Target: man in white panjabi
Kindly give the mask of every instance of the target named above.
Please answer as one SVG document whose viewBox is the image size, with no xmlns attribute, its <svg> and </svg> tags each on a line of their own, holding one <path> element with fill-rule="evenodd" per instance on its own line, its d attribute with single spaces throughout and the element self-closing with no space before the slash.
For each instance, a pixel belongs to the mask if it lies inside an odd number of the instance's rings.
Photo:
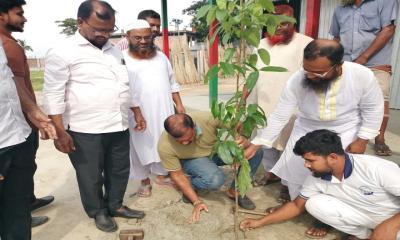
<svg viewBox="0 0 400 240">
<path fill-rule="evenodd" d="M 252 146 L 245 152 L 247 158 L 251 157 L 261 145 L 271 147 L 274 142 L 294 111 L 298 109 L 297 118 L 285 149 L 280 158 L 271 171 L 287 182 L 291 199 L 295 199 L 298 195 L 304 181 L 310 173 L 307 169 L 303 167 L 304 161 L 300 157 L 293 154 L 292 150 L 297 140 L 308 132 L 318 129 L 328 129 L 338 133 L 347 152 L 360 154 L 364 153 L 369 139 L 373 139 L 378 134 L 383 115 L 383 96 L 378 84 L 371 70 L 361 65 L 350 62 L 343 62 L 343 49 L 342 45 L 332 40 L 319 39 L 311 42 L 304 50 L 303 68 L 295 73 L 288 81 L 276 107 L 267 120 L 267 127 L 258 131 L 252 142 Z M 326 235 L 326 231 L 320 234 Z M 315 235 L 313 232 L 308 234 Z"/>
<path fill-rule="evenodd" d="M 147 128 L 143 131 L 133 131 L 136 124 L 132 113 L 129 120 L 131 139 L 130 138 L 131 178 L 141 180 L 141 185 L 137 193 L 141 197 L 149 197 L 151 194 L 151 185 L 149 177 L 151 173 L 157 175 L 156 180 L 156 184 L 173 186 L 172 181 L 167 176 L 168 172 L 161 166 L 159 156 L 157 150 L 157 144 L 164 127 L 163 123 L 166 118 L 174 113 L 174 102 L 178 113 L 185 113 L 179 94 L 180 87 L 176 80 L 170 63 L 168 59 L 162 52 L 158 51 L 153 41 L 154 39 L 149 23 L 144 20 L 138 20 L 127 26 L 127 38 L 129 41 L 129 49 L 124 52 L 124 57 L 129 75 L 130 84 L 133 100 L 138 99 L 136 105 L 140 107 L 142 114 L 146 121 Z"/>
<path fill-rule="evenodd" d="M 247 100 L 248 103 L 256 103 L 264 110 L 267 115 L 271 113 L 276 105 L 287 81 L 293 73 L 301 68 L 303 57 L 303 51 L 306 45 L 314 39 L 305 35 L 295 32 L 294 24 L 289 22 L 283 22 L 277 28 L 274 35 L 270 36 L 267 32 L 264 39 L 261 40 L 259 47 L 268 51 L 271 57 L 270 65 L 285 67 L 288 72 L 260 72 L 260 78 Z M 278 160 L 280 155 L 284 149 L 293 127 L 295 117 L 294 115 L 282 131 L 279 137 L 274 143 L 272 148 L 263 148 L 263 164 L 265 172 L 264 176 L 257 184 L 266 185 L 280 179 L 269 172 Z M 288 5 L 277 5 L 275 8 L 275 14 L 293 17 L 294 13 L 293 8 Z M 257 63 L 257 68 L 261 68 L 267 66 L 259 59 Z M 284 201 L 283 193 L 287 192 L 287 188 L 281 192 L 280 199 Z"/>
</svg>

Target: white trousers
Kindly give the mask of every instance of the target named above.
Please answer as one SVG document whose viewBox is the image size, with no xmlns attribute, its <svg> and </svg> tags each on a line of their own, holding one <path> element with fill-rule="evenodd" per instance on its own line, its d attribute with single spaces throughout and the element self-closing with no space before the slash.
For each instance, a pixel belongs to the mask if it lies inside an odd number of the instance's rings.
<svg viewBox="0 0 400 240">
<path fill-rule="evenodd" d="M 282 152 L 274 148 L 264 148 L 263 146 L 262 151 L 263 149 L 263 158 L 262 162 L 264 169 L 266 172 L 270 172 L 270 171 L 274 166 L 279 159 L 280 156 Z"/>
<path fill-rule="evenodd" d="M 131 155 L 130 162 L 131 160 L 130 169 L 130 178 L 136 180 L 142 180 L 148 178 L 151 174 L 160 175 L 164 175 L 164 176 L 168 175 L 168 173 L 161 164 L 160 162 L 155 162 L 145 165 L 142 164 L 139 159 L 135 151 L 131 145 L 130 152 L 130 157 Z"/>
<path fill-rule="evenodd" d="M 355 236 L 361 239 L 366 239 L 371 235 L 372 231 L 377 225 L 381 223 L 378 219 L 374 219 L 369 216 L 365 213 L 334 197 L 324 194 L 319 194 L 314 196 L 307 200 L 306 204 L 306 208 L 309 213 L 316 218 L 322 222 L 331 226 L 337 229 L 342 232 Z M 398 231 L 396 240 L 400 240 L 400 234 Z M 388 218 L 392 216 L 388 216 Z"/>
</svg>

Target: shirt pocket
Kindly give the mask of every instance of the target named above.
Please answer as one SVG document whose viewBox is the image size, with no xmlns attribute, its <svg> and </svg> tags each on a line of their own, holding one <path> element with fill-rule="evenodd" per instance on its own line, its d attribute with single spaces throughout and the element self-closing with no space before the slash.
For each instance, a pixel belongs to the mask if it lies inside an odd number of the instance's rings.
<svg viewBox="0 0 400 240">
<path fill-rule="evenodd" d="M 377 11 L 378 8 L 376 7 L 374 8 L 364 8 L 362 12 L 361 13 L 360 18 L 359 27 L 361 31 L 370 32 L 376 32 L 380 30 L 380 21 L 379 14 Z"/>
</svg>

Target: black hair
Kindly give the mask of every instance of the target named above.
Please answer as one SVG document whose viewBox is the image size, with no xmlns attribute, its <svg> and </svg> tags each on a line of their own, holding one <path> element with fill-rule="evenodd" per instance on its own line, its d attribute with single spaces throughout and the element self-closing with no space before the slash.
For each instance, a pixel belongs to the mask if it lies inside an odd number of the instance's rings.
<svg viewBox="0 0 400 240">
<path fill-rule="evenodd" d="M 337 133 L 329 130 L 323 129 L 319 129 L 321 130 L 316 130 L 308 133 L 297 141 L 293 150 L 294 153 L 299 156 L 302 156 L 307 153 L 311 153 L 315 155 L 322 156 L 327 156 L 332 153 L 335 153 L 339 155 L 344 155 L 344 152 L 341 140 Z"/>
<path fill-rule="evenodd" d="M 178 113 L 180 114 L 175 114 L 168 117 L 164 122 L 164 127 L 167 132 L 172 136 L 175 138 L 177 138 L 181 137 L 187 132 L 188 128 L 189 128 L 193 129 L 195 125 L 193 120 L 189 115 L 182 113 Z"/>
<path fill-rule="evenodd" d="M 24 0 L 0 0 L 0 12 L 2 13 L 6 13 L 11 9 L 15 7 L 19 7 L 25 5 L 26 3 L 26 1 Z"/>
<path fill-rule="evenodd" d="M 115 11 L 110 4 L 104 1 L 98 0 L 87 0 L 83 2 L 82 2 L 78 9 L 77 17 L 86 20 L 90 17 L 94 10 L 93 3 L 97 3 L 101 5 L 104 9 L 104 11 L 100 12 L 95 11 L 97 18 L 98 18 L 102 20 L 109 20 L 114 17 L 115 17 Z"/>
<path fill-rule="evenodd" d="M 153 10 L 149 9 L 148 10 L 144 10 L 139 13 L 137 17 L 137 19 L 147 20 L 145 19 L 149 18 L 160 19 L 160 14 L 159 14 Z"/>
<path fill-rule="evenodd" d="M 304 59 L 307 60 L 314 60 L 319 57 L 327 57 L 331 62 L 332 67 L 333 65 L 340 64 L 343 60 L 344 50 L 343 46 L 339 43 L 332 40 L 332 44 L 321 44 L 321 42 L 317 39 L 312 41 L 305 47 L 304 52 Z"/>
</svg>

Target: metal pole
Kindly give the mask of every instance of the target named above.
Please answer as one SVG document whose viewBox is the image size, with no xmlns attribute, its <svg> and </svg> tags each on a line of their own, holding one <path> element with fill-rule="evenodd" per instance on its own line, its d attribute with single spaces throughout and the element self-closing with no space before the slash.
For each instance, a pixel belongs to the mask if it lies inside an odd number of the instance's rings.
<svg viewBox="0 0 400 240">
<path fill-rule="evenodd" d="M 169 40 L 168 27 L 168 23 L 167 4 L 167 0 L 161 0 L 162 8 L 162 18 L 163 36 L 163 51 L 165 55 L 169 58 Z"/>
<path fill-rule="evenodd" d="M 209 48 L 209 63 L 210 69 L 213 65 L 218 64 L 218 46 L 219 40 L 218 36 L 216 36 L 214 41 Z M 218 76 L 217 76 L 210 79 L 209 84 L 209 104 L 211 108 L 211 105 L 214 100 L 218 100 Z M 209 29 L 209 40 L 214 35 L 215 29 L 217 25 L 217 21 L 215 20 L 211 25 Z M 215 0 L 209 0 L 209 4 L 215 4 Z"/>
</svg>

